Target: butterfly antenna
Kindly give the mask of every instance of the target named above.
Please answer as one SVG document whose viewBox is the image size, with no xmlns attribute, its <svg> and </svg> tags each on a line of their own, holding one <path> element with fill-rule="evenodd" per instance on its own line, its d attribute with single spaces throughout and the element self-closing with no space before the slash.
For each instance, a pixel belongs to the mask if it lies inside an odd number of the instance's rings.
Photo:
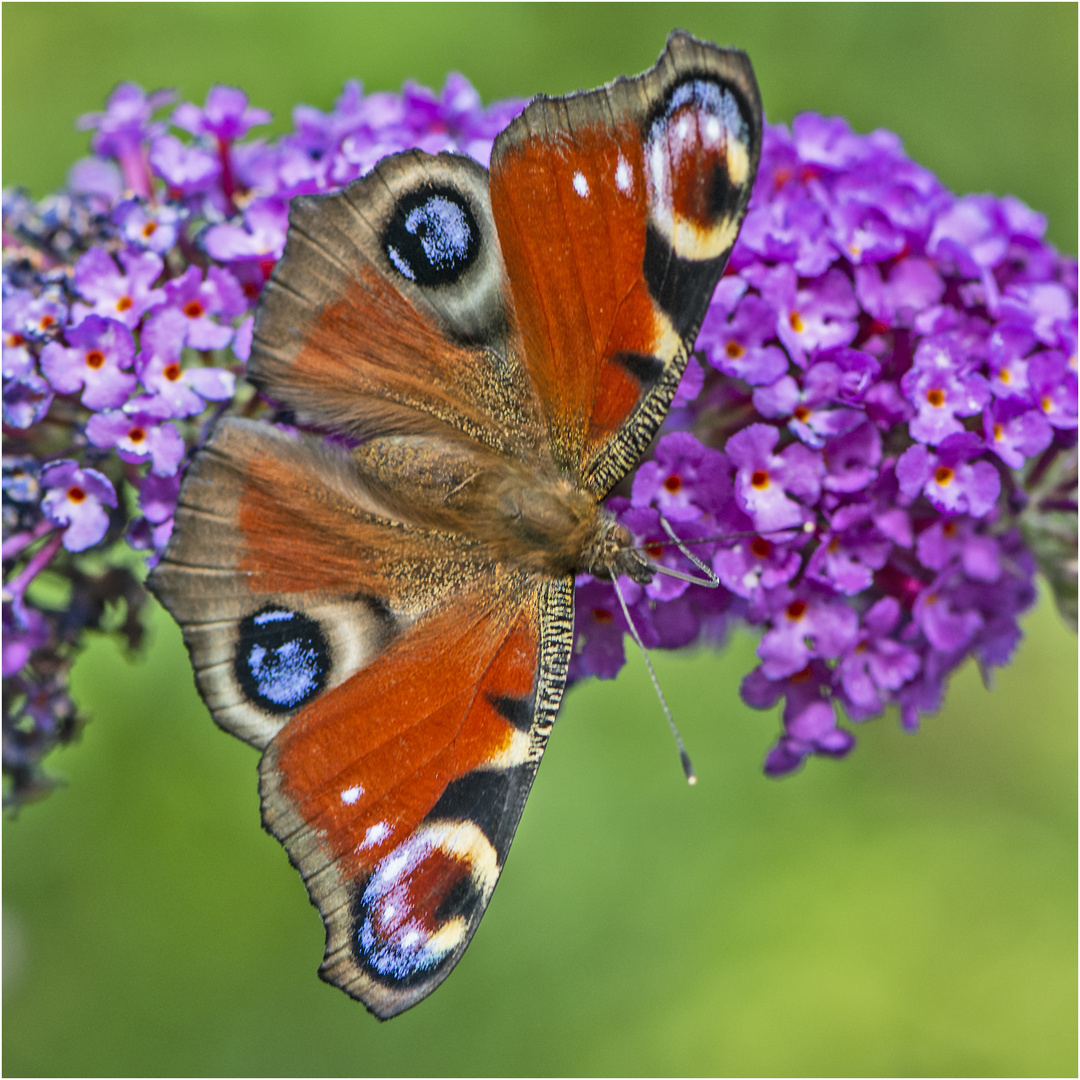
<svg viewBox="0 0 1080 1080">
<path fill-rule="evenodd" d="M 717 588 L 720 584 L 719 579 L 710 567 L 690 552 L 674 531 L 667 519 L 660 515 L 659 519 L 665 531 L 683 555 L 699 569 L 706 577 L 700 578 L 653 562 L 652 568 L 655 572 L 694 584 L 709 588 Z"/>
<path fill-rule="evenodd" d="M 697 783 L 697 777 L 674 719 L 662 691 L 647 651 L 632 619 L 617 579 L 613 577 L 614 589 L 629 629 L 641 652 L 658 698 L 677 745 L 681 762 L 688 784 L 693 785 Z"/>
</svg>

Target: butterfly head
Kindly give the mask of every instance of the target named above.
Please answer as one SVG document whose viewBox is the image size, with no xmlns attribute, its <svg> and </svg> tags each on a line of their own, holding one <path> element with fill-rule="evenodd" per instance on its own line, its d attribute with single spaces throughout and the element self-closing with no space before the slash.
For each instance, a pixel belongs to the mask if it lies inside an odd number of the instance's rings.
<svg viewBox="0 0 1080 1080">
<path fill-rule="evenodd" d="M 583 554 L 587 562 L 582 571 L 604 580 L 613 580 L 626 575 L 639 584 L 645 585 L 652 581 L 656 571 L 645 554 L 633 546 L 633 538 L 629 531 L 612 517 L 608 511 L 600 508 L 598 512 L 598 526 L 593 544 L 587 546 Z"/>
</svg>

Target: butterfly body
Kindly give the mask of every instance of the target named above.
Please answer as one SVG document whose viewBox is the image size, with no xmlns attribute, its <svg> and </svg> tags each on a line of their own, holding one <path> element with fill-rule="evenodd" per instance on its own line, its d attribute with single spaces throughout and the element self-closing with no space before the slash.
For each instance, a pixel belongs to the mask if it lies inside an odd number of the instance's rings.
<svg viewBox="0 0 1080 1080">
<path fill-rule="evenodd" d="M 259 304 L 249 376 L 303 427 L 336 435 L 335 439 L 232 418 L 222 422 L 186 472 L 175 533 L 151 585 L 182 626 L 200 689 L 218 724 L 259 748 L 263 825 L 286 846 L 325 922 L 328 941 L 321 974 L 385 1018 L 413 1005 L 443 980 L 466 948 L 493 891 L 560 703 L 572 646 L 574 575 L 649 581 L 654 571 L 602 500 L 644 452 L 665 414 L 749 199 L 760 142 L 760 103 L 746 56 L 675 34 L 654 70 L 594 92 L 535 101 L 496 140 L 490 173 L 468 158 L 408 152 L 391 157 L 342 192 L 293 200 L 287 248 Z"/>
</svg>

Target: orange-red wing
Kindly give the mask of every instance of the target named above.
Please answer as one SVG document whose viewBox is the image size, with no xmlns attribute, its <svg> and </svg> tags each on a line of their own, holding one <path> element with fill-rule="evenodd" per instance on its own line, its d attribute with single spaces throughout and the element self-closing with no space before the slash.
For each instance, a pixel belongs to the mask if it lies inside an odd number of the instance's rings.
<svg viewBox="0 0 1080 1080">
<path fill-rule="evenodd" d="M 383 159 L 370 174 L 337 193 L 295 198 L 290 208 L 290 225 L 285 251 L 265 289 L 255 324 L 249 375 L 260 389 L 306 423 L 360 435 L 454 431 L 498 452 L 531 459 L 536 451 L 537 408 L 534 393 L 517 360 L 516 334 L 503 289 L 503 269 L 490 209 L 486 169 L 467 157 L 411 151 Z"/>
<path fill-rule="evenodd" d="M 347 679 L 450 593 L 488 573 L 486 560 L 470 555 L 457 538 L 439 532 L 386 522 L 387 514 L 362 481 L 354 460 L 342 448 L 251 421 L 226 419 L 185 473 L 172 540 L 151 578 L 151 587 L 181 625 L 201 692 L 219 725 L 262 749 L 301 706 Z"/>
<path fill-rule="evenodd" d="M 741 52 L 706 48 L 687 35 L 675 33 L 653 71 L 594 92 L 534 102 L 497 138 L 491 164 L 491 202 L 524 348 L 524 363 L 540 395 L 557 463 L 590 490 L 601 496 L 633 466 L 660 424 L 683 371 L 687 355 L 737 235 L 753 183 L 760 148 L 761 116 L 757 88 L 749 62 Z"/>
<path fill-rule="evenodd" d="M 462 955 L 491 897 L 550 730 L 565 676 L 572 631 L 571 582 L 543 581 L 518 574 L 505 574 L 448 601 L 445 607 L 415 624 L 370 665 L 302 710 L 270 745 L 260 766 L 264 826 L 286 846 L 327 926 L 327 948 L 321 974 L 385 1018 L 406 1009 L 439 985 Z"/>
</svg>

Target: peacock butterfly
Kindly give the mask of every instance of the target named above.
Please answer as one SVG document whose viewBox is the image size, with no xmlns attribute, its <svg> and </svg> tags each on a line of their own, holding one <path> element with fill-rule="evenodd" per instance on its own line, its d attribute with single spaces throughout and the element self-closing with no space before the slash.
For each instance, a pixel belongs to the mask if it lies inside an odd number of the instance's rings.
<svg viewBox="0 0 1080 1080">
<path fill-rule="evenodd" d="M 536 99 L 496 138 L 489 171 L 468 157 L 412 151 L 391 156 L 339 193 L 294 199 L 285 251 L 262 295 L 254 332 L 249 378 L 310 433 L 234 418 L 224 418 L 186 472 L 173 536 L 150 586 L 182 626 L 200 690 L 218 725 L 262 750 L 260 788 L 263 824 L 286 847 L 326 925 L 327 943 L 320 975 L 387 1019 L 429 995 L 461 958 L 492 895 L 560 704 L 572 642 L 574 574 L 651 580 L 653 566 L 603 504 L 604 496 L 637 463 L 666 414 L 708 303 L 734 244 L 755 178 L 761 139 L 761 101 L 748 57 L 675 31 L 652 70 L 591 92 Z"/>
</svg>

